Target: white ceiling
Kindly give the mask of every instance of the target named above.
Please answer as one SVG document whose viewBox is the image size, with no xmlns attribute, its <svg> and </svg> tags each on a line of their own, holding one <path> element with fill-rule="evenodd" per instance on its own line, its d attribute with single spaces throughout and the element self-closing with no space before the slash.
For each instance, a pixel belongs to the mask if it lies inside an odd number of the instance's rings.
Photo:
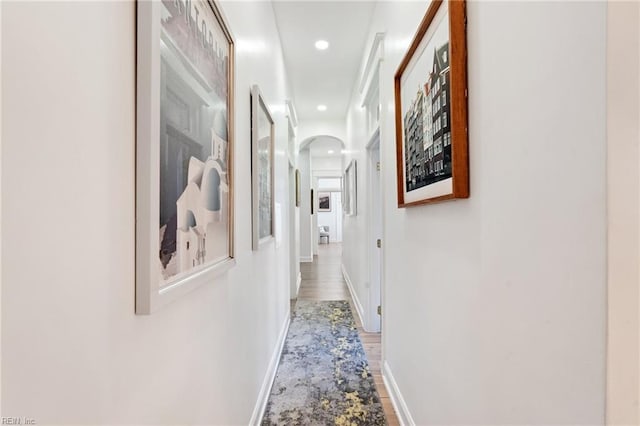
<svg viewBox="0 0 640 426">
<path fill-rule="evenodd" d="M 331 119 L 344 118 L 354 85 L 359 81 L 359 66 L 362 59 L 371 18 L 375 5 L 375 1 L 274 1 L 273 6 L 284 52 L 284 58 L 288 74 L 293 86 L 294 100 L 299 119 Z M 330 45 L 327 50 L 321 51 L 314 48 L 314 43 L 320 39 L 328 41 Z M 324 113 L 316 110 L 319 103 L 328 106 Z"/>
</svg>

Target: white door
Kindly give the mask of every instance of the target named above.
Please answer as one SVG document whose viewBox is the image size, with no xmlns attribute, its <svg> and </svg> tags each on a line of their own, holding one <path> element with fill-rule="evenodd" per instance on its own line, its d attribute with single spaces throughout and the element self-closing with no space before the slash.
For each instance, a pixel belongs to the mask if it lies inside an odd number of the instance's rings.
<svg viewBox="0 0 640 426">
<path fill-rule="evenodd" d="M 369 195 L 371 212 L 369 228 L 370 232 L 368 246 L 369 244 L 370 294 L 370 320 L 369 322 L 371 331 L 381 331 L 381 316 L 378 312 L 378 308 L 381 304 L 381 284 L 382 250 L 381 246 L 382 232 L 382 210 L 381 193 L 379 133 L 376 139 L 369 146 L 368 152 L 369 162 L 369 175 L 370 191 Z"/>
<path fill-rule="evenodd" d="M 335 228 L 335 242 L 342 242 L 342 192 L 332 192 L 332 198 L 333 206 L 335 206 L 336 225 Z"/>
</svg>

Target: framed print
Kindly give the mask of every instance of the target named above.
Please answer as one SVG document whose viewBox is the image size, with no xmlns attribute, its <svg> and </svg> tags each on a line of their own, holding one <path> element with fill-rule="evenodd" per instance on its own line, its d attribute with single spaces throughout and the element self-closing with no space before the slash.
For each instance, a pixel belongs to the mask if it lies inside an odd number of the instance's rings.
<svg viewBox="0 0 640 426">
<path fill-rule="evenodd" d="M 352 160 L 348 166 L 345 171 L 344 183 L 345 201 L 345 214 L 349 216 L 357 216 L 357 165 L 356 160 Z"/>
<path fill-rule="evenodd" d="M 251 140 L 252 154 L 251 158 L 252 170 L 252 244 L 253 250 L 258 250 L 261 243 L 273 238 L 275 234 L 274 199 L 274 121 L 257 85 L 253 85 L 251 92 Z"/>
<path fill-rule="evenodd" d="M 193 0 L 189 2 L 159 1 L 137 1 L 137 120 L 136 161 L 136 314 L 148 314 L 197 286 L 208 282 L 234 264 L 233 239 L 233 80 L 234 42 L 220 10 L 213 1 Z"/>
<path fill-rule="evenodd" d="M 344 172 L 341 179 L 341 200 L 343 213 L 347 214 L 348 208 L 348 194 L 347 181 L 346 172 Z"/>
<path fill-rule="evenodd" d="M 330 212 L 331 210 L 331 193 L 329 192 L 319 192 L 318 195 L 318 211 L 321 212 Z"/>
<path fill-rule="evenodd" d="M 467 85 L 465 12 L 465 2 L 460 0 L 433 0 L 419 27 L 416 35 L 395 76 L 395 105 L 398 207 L 405 207 L 451 199 L 469 197 L 468 145 L 467 132 Z"/>
<path fill-rule="evenodd" d="M 298 207 L 300 206 L 301 198 L 301 180 L 300 173 L 299 169 L 295 169 L 295 206 Z"/>
</svg>

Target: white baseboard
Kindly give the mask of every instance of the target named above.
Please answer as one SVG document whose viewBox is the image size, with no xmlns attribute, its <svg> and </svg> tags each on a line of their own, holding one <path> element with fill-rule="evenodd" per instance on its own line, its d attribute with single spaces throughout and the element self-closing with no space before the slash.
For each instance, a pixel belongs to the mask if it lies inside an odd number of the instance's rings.
<svg viewBox="0 0 640 426">
<path fill-rule="evenodd" d="M 313 256 L 300 256 L 300 262 L 303 263 L 312 263 L 313 261 Z"/>
<path fill-rule="evenodd" d="M 368 324 L 364 320 L 364 311 L 356 292 L 353 287 L 353 285 L 347 272 L 343 263 L 341 266 L 343 276 L 348 288 L 354 303 L 358 315 L 365 331 L 368 329 Z"/>
<path fill-rule="evenodd" d="M 287 312 L 286 319 L 280 332 L 278 339 L 278 343 L 273 353 L 261 388 L 249 424 L 257 426 L 261 424 L 264 413 L 275 377 L 278 365 L 284 345 L 290 322 L 290 312 L 288 309 Z"/>
<path fill-rule="evenodd" d="M 399 421 L 402 426 L 415 426 L 415 423 L 409 411 L 405 401 L 400 391 L 389 366 L 386 360 L 383 363 L 382 377 L 393 406 L 398 416 Z"/>
</svg>

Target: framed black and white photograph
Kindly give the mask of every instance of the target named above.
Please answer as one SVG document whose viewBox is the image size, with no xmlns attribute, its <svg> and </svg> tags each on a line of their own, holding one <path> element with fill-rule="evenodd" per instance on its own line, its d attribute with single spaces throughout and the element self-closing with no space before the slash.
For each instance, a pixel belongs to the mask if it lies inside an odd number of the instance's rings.
<svg viewBox="0 0 640 426">
<path fill-rule="evenodd" d="M 456 198 L 467 198 L 469 194 L 468 148 L 467 131 L 467 100 L 465 2 L 460 0 L 450 1 L 433 0 L 395 76 L 397 179 L 398 207 L 405 207 Z"/>
<path fill-rule="evenodd" d="M 137 85 L 136 200 L 136 314 L 148 314 L 197 286 L 209 282 L 233 265 L 233 124 L 233 39 L 220 11 L 214 2 L 194 0 L 186 3 L 169 1 L 137 3 Z"/>
<path fill-rule="evenodd" d="M 331 193 L 329 192 L 319 192 L 318 195 L 318 211 L 321 212 L 330 212 L 331 210 Z"/>
<path fill-rule="evenodd" d="M 274 122 L 258 86 L 254 85 L 251 91 L 251 138 L 252 190 L 252 250 L 258 250 L 261 244 L 273 238 L 275 234 L 274 197 Z"/>
</svg>

